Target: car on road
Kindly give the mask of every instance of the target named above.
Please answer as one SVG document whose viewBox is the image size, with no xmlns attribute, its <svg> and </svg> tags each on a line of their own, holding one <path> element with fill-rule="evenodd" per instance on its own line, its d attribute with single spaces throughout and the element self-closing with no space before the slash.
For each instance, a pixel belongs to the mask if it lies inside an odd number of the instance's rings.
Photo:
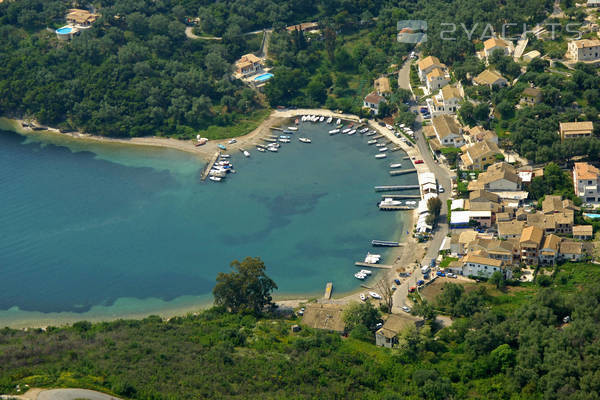
<svg viewBox="0 0 600 400">
<path fill-rule="evenodd" d="M 402 284 L 400 283 L 402 282 L 398 279 L 394 279 L 394 282 L 398 285 Z"/>
<path fill-rule="evenodd" d="M 234 139 L 232 139 L 226 143 L 233 144 L 237 142 L 238 141 Z"/>
<path fill-rule="evenodd" d="M 390 130 L 393 130 L 393 126 L 388 124 L 386 124 L 385 127 Z"/>
<path fill-rule="evenodd" d="M 424 162 L 423 160 L 419 159 L 420 160 L 415 160 L 415 164 L 423 164 Z"/>
<path fill-rule="evenodd" d="M 447 277 L 456 279 L 457 277 L 458 276 L 452 273 L 447 273 L 446 275 Z"/>
<path fill-rule="evenodd" d="M 440 193 L 444 193 L 445 191 L 445 190 L 442 185 L 439 185 L 438 192 Z"/>
<path fill-rule="evenodd" d="M 424 283 L 424 280 L 418 280 L 417 282 L 417 286 L 421 286 L 424 285 L 425 281 Z"/>
<path fill-rule="evenodd" d="M 402 309 L 404 312 L 409 313 L 410 313 L 411 309 L 409 307 L 405 306 L 403 306 Z"/>
<path fill-rule="evenodd" d="M 380 322 L 376 324 L 375 327 L 376 329 L 380 329 L 383 325 L 384 324 Z"/>
<path fill-rule="evenodd" d="M 445 277 L 446 275 L 445 273 L 441 271 L 437 271 L 436 274 L 436 275 L 441 277 Z"/>
</svg>

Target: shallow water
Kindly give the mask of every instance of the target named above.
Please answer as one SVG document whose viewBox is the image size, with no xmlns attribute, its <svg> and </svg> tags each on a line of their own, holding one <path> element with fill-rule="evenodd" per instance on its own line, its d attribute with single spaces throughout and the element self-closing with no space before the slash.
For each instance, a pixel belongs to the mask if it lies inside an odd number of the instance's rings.
<svg viewBox="0 0 600 400">
<path fill-rule="evenodd" d="M 232 153 L 236 174 L 230 174 L 224 183 L 198 182 L 203 163 L 194 156 L 173 150 L 121 145 L 77 142 L 67 138 L 62 145 L 44 143 L 43 139 L 2 131 L 0 135 L 0 260 L 0 325 L 15 324 L 21 321 L 66 316 L 79 318 L 110 317 L 148 314 L 170 308 L 188 308 L 211 300 L 210 294 L 218 271 L 228 271 L 230 261 L 248 256 L 260 256 L 267 264 L 267 272 L 279 286 L 278 293 L 322 295 L 326 281 L 333 281 L 335 294 L 353 290 L 360 284 L 353 276 L 357 269 L 353 264 L 371 250 L 370 240 L 398 238 L 403 229 L 403 213 L 379 212 L 376 206 L 380 196 L 372 186 L 386 184 L 417 184 L 416 174 L 389 177 L 389 163 L 400 161 L 412 168 L 402 152 L 388 153 L 388 159 L 375 160 L 376 147 L 366 145 L 368 138 L 358 134 L 329 136 L 326 132 L 331 126 L 324 124 L 305 124 L 295 136 L 312 137 L 313 144 L 302 144 L 292 137 L 292 143 L 282 145 L 279 153 L 260 153 L 251 148 L 251 158 Z"/>
</svg>

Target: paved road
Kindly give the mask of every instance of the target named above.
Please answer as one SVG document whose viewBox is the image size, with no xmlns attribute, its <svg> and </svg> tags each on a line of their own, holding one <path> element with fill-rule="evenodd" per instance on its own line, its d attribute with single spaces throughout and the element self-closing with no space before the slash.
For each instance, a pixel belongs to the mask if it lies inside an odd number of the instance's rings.
<svg viewBox="0 0 600 400">
<path fill-rule="evenodd" d="M 93 400 L 121 400 L 116 397 L 108 395 L 103 393 L 90 390 L 82 389 L 54 389 L 42 391 L 37 397 L 37 400 L 74 400 L 78 399 Z"/>
</svg>

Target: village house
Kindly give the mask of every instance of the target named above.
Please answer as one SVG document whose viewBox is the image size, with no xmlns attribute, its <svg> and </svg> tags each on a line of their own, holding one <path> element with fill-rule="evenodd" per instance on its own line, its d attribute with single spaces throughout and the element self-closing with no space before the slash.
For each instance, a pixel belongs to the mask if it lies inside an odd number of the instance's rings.
<svg viewBox="0 0 600 400">
<path fill-rule="evenodd" d="M 490 165 L 497 161 L 496 156 L 501 153 L 496 143 L 489 141 L 483 141 L 470 145 L 466 145 L 461 148 L 464 154 L 462 154 L 460 160 L 461 160 L 462 168 L 468 170 L 484 170 Z"/>
<path fill-rule="evenodd" d="M 465 143 L 462 134 L 462 129 L 454 117 L 447 115 L 440 115 L 442 116 L 437 116 L 432 119 L 434 130 L 439 143 L 444 147 L 460 147 Z"/>
<path fill-rule="evenodd" d="M 468 189 L 469 191 L 480 189 L 495 192 L 512 192 L 521 190 L 521 180 L 518 175 L 515 168 L 511 165 L 505 162 L 501 162 L 489 166 L 486 171 L 478 175 L 478 180 L 469 182 Z"/>
<path fill-rule="evenodd" d="M 474 230 L 463 230 L 465 231 L 453 233 L 451 239 L 451 253 L 460 256 L 466 254 L 468 244 L 472 242 L 479 237 L 479 233 Z"/>
<path fill-rule="evenodd" d="M 531 51 L 526 53 L 522 55 L 522 60 L 528 63 L 532 61 L 536 58 L 537 58 L 541 57 L 541 53 L 537 50 L 533 50 Z"/>
<path fill-rule="evenodd" d="M 505 40 L 497 38 L 490 38 L 484 42 L 484 46 L 483 55 L 486 59 L 490 57 L 495 51 L 501 51 L 505 55 L 509 55 L 511 50 L 509 44 Z"/>
<path fill-rule="evenodd" d="M 501 260 L 490 258 L 485 251 L 478 251 L 470 252 L 460 259 L 462 266 L 461 274 L 465 276 L 475 276 L 487 278 L 491 277 L 494 272 L 498 271 L 502 272 L 505 277 L 509 279 L 512 277 L 512 271 L 509 269 L 503 269 Z"/>
<path fill-rule="evenodd" d="M 539 262 L 542 264 L 554 264 L 559 256 L 559 248 L 561 241 L 559 237 L 553 234 L 550 234 L 545 237 L 543 244 L 539 252 Z"/>
<path fill-rule="evenodd" d="M 287 26 L 286 29 L 288 33 L 296 31 L 307 32 L 317 33 L 318 32 L 319 26 L 318 22 L 305 22 L 307 23 L 303 23 L 295 25 Z"/>
<path fill-rule="evenodd" d="M 539 253 L 542 243 L 544 234 L 543 230 L 535 226 L 529 226 L 522 229 L 521 237 L 519 242 L 520 248 L 521 261 L 527 265 L 537 265 L 539 260 Z"/>
<path fill-rule="evenodd" d="M 80 28 L 90 27 L 96 21 L 99 16 L 98 14 L 93 14 L 86 10 L 80 9 L 70 9 L 66 17 L 66 22 Z"/>
<path fill-rule="evenodd" d="M 485 190 L 479 189 L 473 191 L 469 193 L 469 201 L 470 205 L 477 202 L 488 202 L 499 203 L 500 199 L 498 195 L 494 193 Z"/>
<path fill-rule="evenodd" d="M 363 107 L 368 108 L 374 115 L 378 115 L 379 111 L 380 104 L 386 101 L 385 97 L 384 97 L 380 95 L 375 92 L 370 92 L 364 99 L 363 103 Z"/>
<path fill-rule="evenodd" d="M 434 91 L 438 90 L 447 85 L 450 81 L 450 77 L 448 73 L 444 70 L 440 68 L 434 68 L 426 77 L 426 86 L 429 93 L 433 93 Z"/>
<path fill-rule="evenodd" d="M 446 85 L 440 90 L 438 94 L 426 100 L 429 111 L 432 117 L 447 114 L 453 114 L 457 112 L 460 104 L 464 98 L 464 94 L 461 86 L 453 87 L 455 86 Z"/>
<path fill-rule="evenodd" d="M 529 87 L 525 88 L 521 94 L 520 103 L 525 105 L 532 106 L 539 104 L 542 100 L 542 91 L 538 88 Z"/>
<path fill-rule="evenodd" d="M 525 226 L 525 221 L 513 220 L 508 222 L 498 222 L 497 225 L 498 234 L 498 238 L 503 240 L 512 239 L 519 239 Z"/>
<path fill-rule="evenodd" d="M 514 239 L 506 240 L 492 239 L 478 238 L 467 245 L 467 252 L 484 251 L 490 258 L 500 260 L 505 265 L 510 265 L 514 263 L 514 259 L 518 258 L 519 250 L 518 242 Z"/>
<path fill-rule="evenodd" d="M 475 85 L 486 86 L 493 88 L 494 86 L 499 87 L 504 87 L 508 85 L 508 80 L 502 76 L 498 71 L 486 69 L 473 79 L 473 82 Z"/>
<path fill-rule="evenodd" d="M 235 65 L 236 69 L 236 76 L 239 78 L 249 76 L 261 71 L 262 71 L 263 67 L 262 60 L 258 57 L 251 53 L 249 54 L 243 55 L 240 59 L 236 61 Z"/>
<path fill-rule="evenodd" d="M 583 201 L 587 203 L 596 203 L 600 202 L 600 169 L 599 169 L 588 163 L 582 162 L 577 162 L 574 164 L 573 175 L 573 182 L 575 195 L 579 197 Z"/>
<path fill-rule="evenodd" d="M 385 96 L 391 93 L 391 88 L 389 78 L 385 76 L 380 77 L 374 81 L 374 88 L 376 93 L 380 96 Z"/>
<path fill-rule="evenodd" d="M 584 243 L 566 240 L 560 243 L 560 256 L 563 260 L 570 261 L 581 261 L 584 257 L 585 253 L 584 252 L 583 244 Z"/>
<path fill-rule="evenodd" d="M 447 70 L 447 66 L 439 61 L 438 57 L 429 56 L 417 62 L 418 74 L 421 81 L 425 81 L 428 74 L 435 69 Z"/>
<path fill-rule="evenodd" d="M 582 40 L 573 40 L 568 43 L 568 50 L 567 57 L 575 61 L 595 61 L 600 60 L 600 40 L 580 39 Z"/>
<path fill-rule="evenodd" d="M 591 8 L 599 8 L 600 6 L 600 0 L 587 0 L 586 7 Z"/>
<path fill-rule="evenodd" d="M 466 133 L 467 137 L 467 142 L 472 144 L 484 141 L 488 141 L 498 144 L 498 139 L 497 135 L 493 132 L 489 130 L 487 130 L 482 127 L 477 125 L 477 126 L 466 128 L 464 132 Z"/>
<path fill-rule="evenodd" d="M 593 134 L 593 122 L 589 121 L 583 122 L 561 122 L 559 125 L 559 132 L 561 140 L 576 139 L 587 137 L 591 137 Z"/>
<path fill-rule="evenodd" d="M 571 199 L 566 199 L 563 200 L 561 196 L 555 195 L 546 195 L 542 203 L 542 213 L 547 214 L 560 213 L 568 210 L 573 211 L 578 211 L 581 209 L 579 207 L 575 206 Z"/>
<path fill-rule="evenodd" d="M 531 213 L 527 214 L 527 225 L 535 226 L 543 230 L 545 234 L 559 234 L 568 235 L 572 234 L 572 228 L 574 220 L 574 213 L 570 210 L 564 210 L 566 211 L 550 214 L 545 214 L 542 212 Z"/>
<path fill-rule="evenodd" d="M 302 318 L 302 323 L 314 329 L 319 329 L 341 333 L 345 332 L 345 324 L 343 318 L 343 309 L 341 306 L 334 304 L 308 304 L 305 308 L 304 314 Z"/>
<path fill-rule="evenodd" d="M 408 315 L 394 314 L 390 314 L 380 329 L 375 333 L 376 345 L 384 347 L 391 348 L 398 344 L 398 335 L 411 327 L 419 328 L 424 325 L 424 321 Z"/>
<path fill-rule="evenodd" d="M 573 238 L 579 240 L 592 240 L 593 238 L 593 226 L 591 225 L 575 225 L 572 229 L 573 234 Z"/>
</svg>

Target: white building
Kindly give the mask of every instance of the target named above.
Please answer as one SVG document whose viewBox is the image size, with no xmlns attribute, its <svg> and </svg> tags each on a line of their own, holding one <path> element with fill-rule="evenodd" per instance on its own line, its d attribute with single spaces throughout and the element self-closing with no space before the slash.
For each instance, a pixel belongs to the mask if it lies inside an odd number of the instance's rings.
<svg viewBox="0 0 600 400">
<path fill-rule="evenodd" d="M 469 253 L 460 260 L 463 264 L 462 275 L 469 276 L 478 276 L 487 278 L 491 277 L 494 272 L 499 271 L 503 272 L 503 273 L 507 279 L 513 276 L 509 269 L 503 270 L 501 260 L 493 259 L 485 255 L 477 254 L 480 253 L 485 253 L 478 251 Z"/>
<path fill-rule="evenodd" d="M 447 85 L 440 90 L 438 94 L 433 97 L 426 100 L 431 116 L 433 117 L 446 114 L 455 114 L 464 98 L 462 87 L 455 87 Z"/>
<path fill-rule="evenodd" d="M 429 56 L 417 62 L 418 74 L 421 81 L 425 81 L 427 75 L 435 69 L 447 70 L 446 65 L 440 62 L 438 58 L 433 56 Z"/>
<path fill-rule="evenodd" d="M 584 202 L 589 203 L 600 203 L 600 170 L 590 164 L 583 162 L 577 162 L 574 164 L 573 175 L 573 181 L 575 194 Z"/>
<path fill-rule="evenodd" d="M 437 116 L 432 119 L 434 131 L 441 146 L 446 147 L 460 147 L 465 144 L 462 134 L 462 129 L 454 117 L 447 115 L 440 115 L 442 116 Z"/>
<path fill-rule="evenodd" d="M 497 38 L 490 38 L 484 42 L 484 49 L 483 54 L 486 59 L 496 51 L 501 50 L 505 55 L 509 55 L 511 52 L 511 48 L 505 40 Z"/>
<path fill-rule="evenodd" d="M 581 39 L 583 40 L 573 40 L 568 43 L 568 57 L 576 61 L 595 61 L 600 60 L 600 40 Z"/>
<path fill-rule="evenodd" d="M 434 68 L 426 77 L 426 86 L 429 92 L 432 93 L 438 90 L 447 85 L 450 81 L 450 77 L 448 73 L 444 70 L 440 68 Z"/>
</svg>

